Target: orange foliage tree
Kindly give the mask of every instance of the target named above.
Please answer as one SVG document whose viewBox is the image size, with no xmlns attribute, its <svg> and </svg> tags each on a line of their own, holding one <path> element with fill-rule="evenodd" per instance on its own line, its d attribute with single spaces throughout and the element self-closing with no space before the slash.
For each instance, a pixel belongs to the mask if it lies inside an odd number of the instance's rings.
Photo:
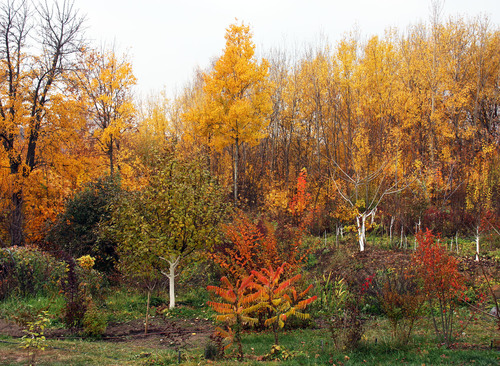
<svg viewBox="0 0 500 366">
<path fill-rule="evenodd" d="M 232 223 L 223 225 L 223 230 L 227 239 L 225 243 L 217 248 L 211 254 L 212 259 L 224 269 L 232 279 L 237 279 L 249 274 L 254 270 L 258 270 L 272 266 L 279 266 L 286 261 L 286 273 L 293 273 L 299 269 L 307 253 L 307 249 L 303 247 L 302 237 L 303 231 L 302 227 L 289 229 L 289 240 L 281 241 L 273 224 L 261 220 L 256 223 L 251 220 L 249 216 L 242 211 L 236 211 Z"/>
<path fill-rule="evenodd" d="M 266 326 L 272 326 L 274 337 L 274 344 L 278 346 L 279 342 L 278 334 L 279 329 L 283 328 L 286 321 L 292 316 L 298 317 L 300 319 L 308 319 L 310 315 L 302 312 L 308 304 L 312 303 L 318 296 L 305 297 L 312 287 L 312 285 L 308 286 L 305 290 L 299 293 L 292 285 L 301 279 L 302 275 L 298 274 L 292 277 L 282 279 L 282 275 L 285 274 L 285 266 L 288 264 L 285 262 L 275 269 L 271 266 L 264 268 L 260 271 L 252 271 L 252 275 L 255 276 L 254 286 L 259 296 L 259 303 L 264 305 L 267 310 L 267 318 L 264 324 Z"/>
<path fill-rule="evenodd" d="M 233 191 L 235 203 L 238 198 L 238 180 L 240 148 L 242 144 L 255 144 L 265 136 L 263 132 L 267 124 L 267 117 L 271 111 L 271 86 L 268 80 L 268 63 L 265 59 L 259 64 L 255 57 L 255 48 L 249 26 L 242 24 L 233 24 L 228 27 L 225 37 L 226 41 L 224 53 L 216 62 L 212 71 L 208 74 L 203 75 L 203 90 L 204 98 L 201 106 L 195 106 L 186 113 L 185 119 L 199 121 L 192 132 L 196 135 L 202 135 L 207 139 L 209 144 L 219 150 L 229 146 L 233 146 Z"/>
<path fill-rule="evenodd" d="M 135 107 L 133 103 L 132 87 L 137 83 L 133 74 L 131 63 L 124 57 L 118 57 L 113 50 L 107 51 L 86 50 L 82 54 L 79 71 L 76 73 L 77 85 L 83 92 L 87 110 L 90 127 L 93 137 L 109 160 L 110 175 L 113 175 L 118 156 L 120 141 L 124 133 L 130 129 L 135 112 Z"/>
<path fill-rule="evenodd" d="M 278 245 L 272 225 L 264 223 L 262 220 L 256 224 L 242 211 L 238 211 L 234 216 L 233 222 L 230 224 L 223 225 L 223 230 L 228 241 L 211 255 L 214 261 L 222 267 L 232 279 L 238 279 L 250 274 L 252 270 L 256 270 L 271 265 L 275 265 L 281 261 L 278 251 Z"/>
<path fill-rule="evenodd" d="M 7 177 L 10 187 L 10 207 L 8 207 L 9 236 L 12 245 L 22 245 L 25 241 L 25 188 L 32 183 L 27 181 L 31 173 L 47 163 L 45 149 L 61 143 L 59 131 L 72 127 L 71 120 L 59 119 L 51 112 L 66 102 L 66 97 L 60 95 L 60 91 L 65 89 L 66 83 L 65 79 L 73 62 L 72 55 L 79 52 L 81 45 L 80 39 L 83 20 L 74 9 L 70 2 L 51 6 L 45 1 L 34 12 L 29 1 L 8 1 L 0 7 L 0 43 L 0 71 L 2 78 L 0 85 L 0 159 L 9 172 Z M 33 45 L 32 41 L 36 36 L 42 43 Z"/>
<path fill-rule="evenodd" d="M 207 289 L 222 298 L 223 302 L 208 301 L 208 305 L 220 314 L 215 318 L 219 321 L 226 323 L 231 331 L 227 332 L 220 328 L 215 331 L 220 335 L 226 335 L 231 337 L 230 342 L 236 341 L 238 349 L 238 358 L 241 362 L 243 358 L 243 351 L 241 341 L 241 331 L 244 324 L 256 324 L 257 318 L 251 316 L 251 314 L 261 308 L 263 304 L 255 304 L 255 302 L 260 295 L 259 292 L 254 291 L 253 280 L 253 275 L 249 275 L 237 281 L 235 286 L 229 281 L 227 277 L 222 277 L 221 282 L 222 286 L 207 286 Z"/>
<path fill-rule="evenodd" d="M 233 283 L 226 277 L 221 278 L 222 286 L 208 286 L 207 289 L 222 298 L 223 302 L 208 301 L 208 305 L 219 313 L 215 319 L 228 324 L 229 332 L 217 327 L 216 334 L 231 338 L 229 342 L 236 341 L 238 348 L 238 359 L 243 360 L 243 351 L 241 343 L 241 331 L 244 324 L 256 324 L 258 320 L 255 316 L 263 310 L 266 317 L 264 326 L 272 326 L 275 346 L 279 344 L 278 332 L 289 318 L 293 316 L 303 319 L 309 318 L 309 314 L 302 312 L 306 307 L 315 300 L 316 296 L 305 298 L 313 285 L 309 285 L 303 292 L 297 292 L 293 284 L 301 279 L 301 273 L 291 277 L 285 273 L 286 261 L 274 269 L 272 265 L 259 271 L 253 270 L 251 275 L 242 277 Z"/>
</svg>

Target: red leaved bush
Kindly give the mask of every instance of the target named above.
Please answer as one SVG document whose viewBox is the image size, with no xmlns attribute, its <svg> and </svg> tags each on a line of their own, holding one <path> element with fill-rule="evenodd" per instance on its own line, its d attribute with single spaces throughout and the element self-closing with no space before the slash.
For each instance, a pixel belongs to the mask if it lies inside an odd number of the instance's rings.
<svg viewBox="0 0 500 366">
<path fill-rule="evenodd" d="M 454 310 L 458 298 L 464 287 L 464 277 L 458 270 L 458 265 L 457 261 L 439 242 L 439 236 L 437 237 L 429 230 L 417 233 L 417 240 L 419 245 L 414 255 L 414 259 L 418 275 L 422 282 L 423 290 L 430 307 L 433 323 L 437 334 L 448 348 L 452 343 L 453 319 Z"/>
<path fill-rule="evenodd" d="M 425 232 L 420 231 L 417 235 L 418 247 L 414 257 L 415 263 L 419 271 L 420 276 L 423 281 L 424 290 L 427 295 L 440 299 L 455 298 L 462 289 L 464 278 L 458 270 L 458 262 L 445 248 L 439 244 L 439 235 L 437 238 L 429 229 Z"/>
<path fill-rule="evenodd" d="M 223 226 L 223 230 L 226 236 L 227 241 L 224 245 L 217 248 L 211 255 L 213 260 L 223 268 L 228 276 L 235 280 L 242 278 L 250 274 L 252 270 L 257 270 L 281 262 L 279 259 L 277 242 L 274 233 L 274 229 L 271 225 L 267 225 L 261 221 L 255 225 L 245 213 L 241 211 L 236 213 L 232 223 Z"/>
</svg>

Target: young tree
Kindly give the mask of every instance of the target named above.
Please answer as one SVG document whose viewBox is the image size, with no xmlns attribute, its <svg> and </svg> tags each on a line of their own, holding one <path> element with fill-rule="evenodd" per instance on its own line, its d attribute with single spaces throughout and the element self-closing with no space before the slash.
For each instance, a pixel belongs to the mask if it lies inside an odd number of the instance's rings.
<svg viewBox="0 0 500 366">
<path fill-rule="evenodd" d="M 51 5 L 44 1 L 34 12 L 30 6 L 30 2 L 21 0 L 9 0 L 0 6 L 0 53 L 2 81 L 0 85 L 0 132 L 1 150 L 8 158 L 8 164 L 13 188 L 11 196 L 12 206 L 10 216 L 10 233 L 12 245 L 22 245 L 24 241 L 24 216 L 23 209 L 24 201 L 23 180 L 41 165 L 40 144 L 42 136 L 46 139 L 45 133 L 51 134 L 55 129 L 50 128 L 57 122 L 48 118 L 48 111 L 54 106 L 52 97 L 61 84 L 72 61 L 72 56 L 81 50 L 81 31 L 83 20 L 74 9 L 71 1 L 65 1 Z M 36 47 L 30 47 L 32 39 L 36 41 Z M 32 50 L 39 50 L 40 54 L 35 54 Z"/>
<path fill-rule="evenodd" d="M 181 260 L 197 250 L 208 249 L 219 240 L 218 226 L 228 211 L 228 206 L 225 202 L 225 193 L 204 168 L 199 158 L 188 162 L 169 156 L 159 157 L 156 164 L 148 174 L 146 186 L 139 191 L 131 192 L 120 199 L 116 206 L 111 223 L 112 229 L 118 240 L 118 251 L 121 268 L 132 276 L 139 276 L 153 272 L 161 272 L 169 278 L 170 309 L 175 306 L 175 271 Z M 168 262 L 170 271 L 163 273 L 164 261 Z"/>
<path fill-rule="evenodd" d="M 347 120 L 344 136 L 351 137 L 338 147 L 338 153 L 330 155 L 332 180 L 339 194 L 352 209 L 357 209 L 356 222 L 360 251 L 364 251 L 366 243 L 366 220 L 374 216 L 380 203 L 387 195 L 397 193 L 407 187 L 412 166 L 404 166 L 401 161 L 401 151 L 397 114 L 393 107 L 396 103 L 397 85 L 395 78 L 398 71 L 397 55 L 389 39 L 381 40 L 373 36 L 362 49 L 358 50 L 354 41 L 339 48 L 337 55 L 339 74 L 344 76 L 341 82 L 348 91 L 349 102 L 355 103 L 356 107 L 350 105 L 345 112 Z M 348 73 L 341 70 L 348 69 Z"/>
<path fill-rule="evenodd" d="M 267 124 L 267 117 L 271 112 L 271 86 L 268 80 L 268 63 L 265 59 L 259 64 L 255 57 L 255 48 L 249 26 L 244 25 L 232 24 L 227 30 L 225 37 L 226 43 L 223 55 L 218 59 L 210 73 L 203 75 L 204 83 L 203 87 L 204 97 L 202 108 L 193 108 L 185 115 L 186 119 L 199 121 L 196 133 L 206 136 L 210 144 L 220 150 L 228 146 L 233 146 L 233 189 L 234 201 L 237 202 L 238 196 L 238 178 L 240 146 L 245 143 L 254 144 L 264 137 L 264 131 Z"/>
<path fill-rule="evenodd" d="M 242 361 L 244 355 L 241 340 L 241 333 L 243 325 L 249 324 L 254 326 L 259 320 L 251 315 L 264 306 L 263 303 L 255 304 L 256 300 L 261 294 L 253 288 L 253 274 L 237 280 L 235 287 L 226 277 L 221 277 L 221 286 L 208 286 L 207 289 L 222 298 L 223 302 L 208 301 L 208 305 L 220 314 L 216 316 L 216 320 L 227 323 L 230 328 L 238 348 L 238 359 Z M 219 330 L 219 334 L 226 333 Z"/>
<path fill-rule="evenodd" d="M 256 278 L 253 282 L 253 286 L 259 295 L 258 302 L 262 304 L 268 311 L 268 316 L 265 322 L 265 326 L 272 326 L 274 337 L 274 344 L 278 346 L 279 342 L 278 334 L 279 329 L 283 328 L 286 321 L 292 316 L 298 317 L 300 319 L 309 319 L 309 314 L 301 312 L 306 308 L 306 306 L 316 300 L 317 296 L 306 298 L 305 297 L 313 285 L 309 286 L 299 294 L 292 285 L 296 282 L 301 279 L 302 275 L 298 274 L 292 277 L 282 276 L 285 271 L 286 261 L 275 269 L 271 266 L 268 268 L 263 268 L 259 271 L 252 271 L 252 275 Z"/>
<path fill-rule="evenodd" d="M 491 223 L 488 216 L 493 216 L 498 204 L 494 197 L 499 193 L 495 191 L 499 184 L 500 178 L 499 162 L 500 152 L 498 145 L 490 144 L 484 144 L 481 150 L 474 156 L 473 165 L 470 173 L 466 203 L 466 209 L 472 214 L 474 218 L 476 249 L 476 261 L 479 261 L 480 247 L 480 236 L 483 231 L 496 230 L 495 226 Z"/>
</svg>

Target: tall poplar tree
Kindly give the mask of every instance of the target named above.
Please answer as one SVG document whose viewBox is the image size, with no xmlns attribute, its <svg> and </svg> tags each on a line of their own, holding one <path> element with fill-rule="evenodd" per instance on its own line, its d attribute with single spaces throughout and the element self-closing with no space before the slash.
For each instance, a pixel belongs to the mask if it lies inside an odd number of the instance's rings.
<svg viewBox="0 0 500 366">
<path fill-rule="evenodd" d="M 190 110 L 186 115 L 186 118 L 199 121 L 194 133 L 205 135 L 211 146 L 221 150 L 229 145 L 233 147 L 233 191 L 235 203 L 238 198 L 238 172 L 240 149 L 241 145 L 245 143 L 254 144 L 264 137 L 268 122 L 267 117 L 272 112 L 271 93 L 271 84 L 269 80 L 269 64 L 265 59 L 259 63 L 255 56 L 255 48 L 249 26 L 242 24 L 231 24 L 225 34 L 226 44 L 223 55 L 216 62 L 212 71 L 203 75 L 204 83 L 203 89 L 204 95 L 203 107 Z"/>
</svg>

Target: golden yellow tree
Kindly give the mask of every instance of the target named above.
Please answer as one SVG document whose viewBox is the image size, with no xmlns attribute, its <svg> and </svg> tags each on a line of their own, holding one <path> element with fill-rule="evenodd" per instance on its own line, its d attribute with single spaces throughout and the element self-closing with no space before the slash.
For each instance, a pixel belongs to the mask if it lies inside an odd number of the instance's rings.
<svg viewBox="0 0 500 366">
<path fill-rule="evenodd" d="M 135 112 L 135 107 L 133 102 L 132 87 L 137 83 L 132 71 L 132 64 L 124 57 L 118 58 L 113 50 L 100 52 L 93 50 L 87 50 L 82 57 L 80 70 L 77 74 L 77 84 L 83 91 L 86 97 L 87 109 L 91 126 L 90 131 L 109 160 L 110 174 L 114 174 L 116 156 L 119 148 L 121 135 L 130 128 Z"/>
<path fill-rule="evenodd" d="M 224 53 L 216 62 L 211 72 L 203 75 L 204 83 L 203 89 L 204 99 L 202 108 L 194 108 L 186 113 L 186 119 L 199 121 L 194 132 L 207 137 L 210 146 L 220 150 L 228 146 L 233 146 L 233 190 L 235 203 L 238 198 L 238 173 L 240 146 L 245 143 L 254 144 L 264 137 L 265 128 L 268 122 L 267 117 L 271 111 L 271 84 L 268 80 L 269 66 L 266 59 L 259 63 L 255 56 L 255 48 L 249 26 L 242 24 L 233 24 L 228 28 L 225 36 L 226 42 Z"/>
<path fill-rule="evenodd" d="M 391 42 L 392 35 L 389 33 L 384 40 L 374 36 L 355 54 L 356 44 L 353 40 L 341 44 L 336 57 L 337 67 L 336 73 L 340 76 L 339 83 L 340 90 L 347 91 L 345 118 L 346 130 L 344 136 L 350 136 L 350 140 L 340 146 L 338 153 L 332 157 L 332 182 L 336 187 L 339 194 L 356 213 L 356 222 L 360 251 L 364 251 L 366 242 L 366 220 L 374 216 L 380 203 L 386 196 L 402 191 L 411 179 L 411 169 L 403 170 L 398 168 L 401 152 L 400 142 L 401 138 L 398 134 L 398 120 L 394 107 L 399 88 L 397 77 L 399 70 L 396 53 Z M 345 182 L 340 184 L 339 178 Z"/>
</svg>

